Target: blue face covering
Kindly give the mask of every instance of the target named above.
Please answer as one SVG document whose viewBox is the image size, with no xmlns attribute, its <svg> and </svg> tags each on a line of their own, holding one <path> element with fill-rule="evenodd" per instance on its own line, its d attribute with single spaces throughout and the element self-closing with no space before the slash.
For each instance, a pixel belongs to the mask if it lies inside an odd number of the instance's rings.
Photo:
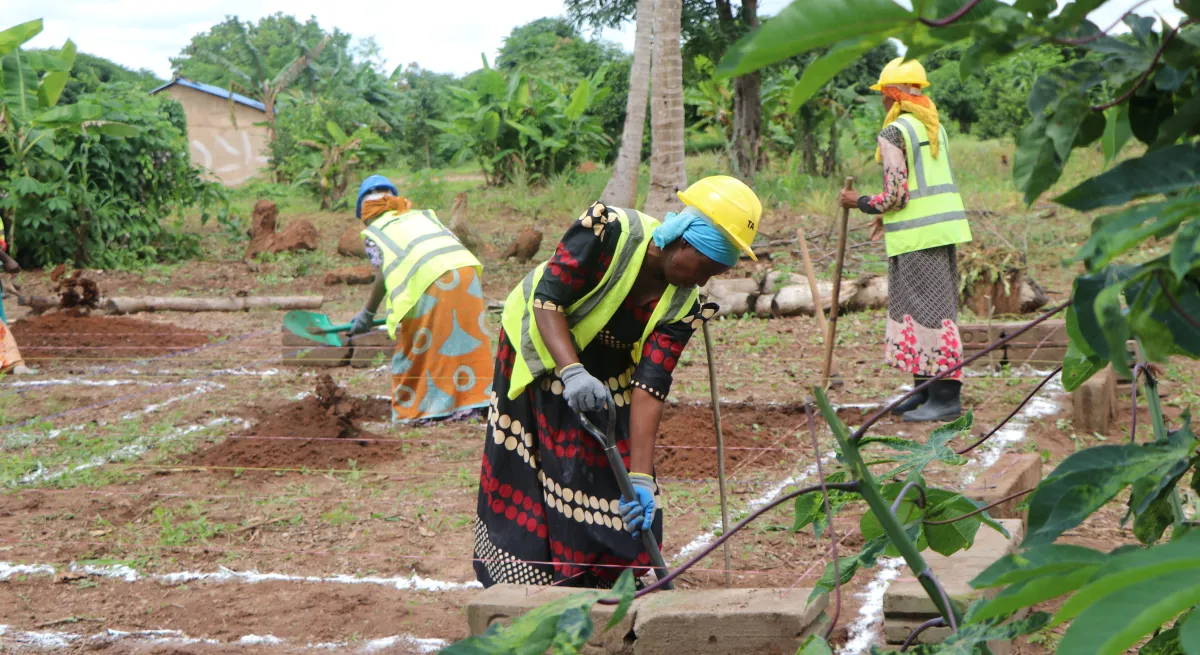
<svg viewBox="0 0 1200 655">
<path fill-rule="evenodd" d="M 710 219 L 694 207 L 688 206 L 680 213 L 667 212 L 661 225 L 655 229 L 652 238 L 659 247 L 663 248 L 681 237 L 702 254 L 719 263 L 731 267 L 737 265 L 740 255 L 738 247 L 728 240 L 720 230 L 716 228 Z"/>
</svg>

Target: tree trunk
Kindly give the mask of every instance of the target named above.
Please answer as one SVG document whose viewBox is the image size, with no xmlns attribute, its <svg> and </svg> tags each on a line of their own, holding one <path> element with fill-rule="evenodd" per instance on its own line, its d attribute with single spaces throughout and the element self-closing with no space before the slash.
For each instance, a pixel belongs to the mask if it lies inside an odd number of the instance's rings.
<svg viewBox="0 0 1200 655">
<path fill-rule="evenodd" d="M 831 117 L 828 139 L 829 137 L 829 142 L 824 156 L 823 167 L 823 176 L 828 177 L 834 174 L 840 167 L 838 147 L 839 133 L 838 120 L 835 112 Z"/>
<path fill-rule="evenodd" d="M 761 79 L 759 71 L 734 79 L 734 100 L 733 161 L 731 162 L 735 175 L 749 184 L 753 183 L 759 159 L 760 140 L 762 117 L 761 92 Z M 757 0 L 742 0 L 742 18 L 747 28 L 752 29 L 758 25 L 757 14 Z"/>
<path fill-rule="evenodd" d="M 660 217 L 667 211 L 678 211 L 682 206 L 675 193 L 687 187 L 684 144 L 684 120 L 682 83 L 681 30 L 682 0 L 658 0 L 656 4 L 652 62 L 652 146 L 650 170 L 650 186 L 644 210 L 648 215 Z"/>
<path fill-rule="evenodd" d="M 655 16 L 655 0 L 638 0 L 634 49 L 625 119 L 618 156 L 614 166 L 613 173 L 599 199 L 605 203 L 625 208 L 633 208 L 636 202 L 641 154 L 646 118 L 651 69 L 651 53 Z"/>
</svg>

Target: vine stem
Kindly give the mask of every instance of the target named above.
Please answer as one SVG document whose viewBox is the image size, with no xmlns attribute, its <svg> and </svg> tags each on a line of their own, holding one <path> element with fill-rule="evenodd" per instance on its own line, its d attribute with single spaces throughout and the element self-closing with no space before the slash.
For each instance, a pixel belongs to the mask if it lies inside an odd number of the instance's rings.
<svg viewBox="0 0 1200 655">
<path fill-rule="evenodd" d="M 1164 280 L 1162 270 L 1157 272 L 1158 280 L 1164 294 L 1168 301 L 1176 312 L 1189 323 L 1196 328 L 1200 330 L 1200 320 L 1186 313 L 1175 297 L 1170 292 Z"/>
<path fill-rule="evenodd" d="M 913 630 L 900 647 L 900 652 L 905 652 L 922 632 L 929 628 L 936 627 L 943 627 L 946 625 L 944 619 L 940 616 L 926 621 Z"/>
<path fill-rule="evenodd" d="M 960 455 L 966 454 L 981 445 L 993 436 L 1005 425 L 1014 418 L 1019 411 L 1053 378 L 1062 371 L 1064 365 L 1060 364 L 1048 375 L 1042 379 L 1012 411 L 1012 412 L 996 425 L 992 430 L 982 437 L 968 446 L 955 452 Z"/>
<path fill-rule="evenodd" d="M 1025 496 L 1035 491 L 1035 487 L 1017 492 L 996 501 L 984 507 L 976 509 L 975 511 L 955 517 L 951 519 L 939 521 L 922 521 L 926 525 L 948 525 L 976 515 L 998 506 L 1011 500 Z"/>
<path fill-rule="evenodd" d="M 879 410 L 866 419 L 863 424 L 848 437 L 849 443 L 857 443 L 869 428 L 889 413 L 897 406 L 915 394 L 930 387 L 934 383 L 948 376 L 953 374 L 970 364 L 987 355 L 1055 315 L 1069 307 L 1074 300 L 1070 299 L 1046 312 L 1009 335 L 1000 339 L 986 347 L 978 353 L 937 374 Z"/>
<path fill-rule="evenodd" d="M 1101 105 L 1091 107 L 1092 111 L 1103 111 L 1126 101 L 1144 84 L 1157 65 L 1166 47 L 1182 28 L 1195 22 L 1190 19 L 1181 23 L 1168 33 L 1164 34 L 1162 41 L 1147 69 L 1141 75 L 1132 87 L 1112 101 Z"/>
<path fill-rule="evenodd" d="M 784 503 L 806 494 L 831 489 L 849 492 L 861 492 L 861 484 L 857 481 L 842 483 L 826 483 L 823 490 L 823 485 L 814 485 L 802 488 L 787 494 L 771 502 L 747 516 L 727 532 L 679 567 L 669 572 L 666 577 L 662 578 L 647 586 L 635 594 L 635 598 L 640 598 L 659 589 L 708 556 L 723 544 L 727 540 L 743 528 L 767 512 Z M 607 605 L 616 605 L 620 603 L 620 598 L 601 598 L 596 602 Z"/>
<path fill-rule="evenodd" d="M 931 27 L 944 27 L 956 22 L 964 16 L 980 2 L 980 0 L 972 0 L 961 7 L 953 13 L 944 18 L 935 20 L 923 18 L 918 19 L 922 24 Z"/>
<path fill-rule="evenodd" d="M 832 560 L 835 597 L 835 607 L 833 616 L 826 630 L 824 637 L 827 642 L 839 620 L 842 606 L 841 589 L 838 550 L 838 543 L 834 529 L 833 513 L 830 505 L 826 480 L 821 462 L 820 449 L 816 433 L 811 405 L 806 402 L 805 411 L 815 456 L 818 476 L 823 496 L 824 508 L 828 523 L 828 532 L 831 543 L 830 551 Z"/>
<path fill-rule="evenodd" d="M 891 512 L 895 515 L 907 494 L 911 489 L 916 488 L 919 493 L 919 499 L 917 503 L 918 508 L 924 509 L 927 503 L 925 490 L 917 481 L 910 481 L 903 486 L 900 491 L 895 500 L 890 508 Z"/>
</svg>

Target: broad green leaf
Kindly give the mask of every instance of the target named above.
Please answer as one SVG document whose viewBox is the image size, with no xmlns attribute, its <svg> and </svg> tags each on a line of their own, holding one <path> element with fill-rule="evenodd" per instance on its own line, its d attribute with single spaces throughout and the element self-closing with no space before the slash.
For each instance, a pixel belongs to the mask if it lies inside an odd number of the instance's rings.
<svg viewBox="0 0 1200 655">
<path fill-rule="evenodd" d="M 954 421 L 937 427 L 924 444 L 912 441 L 890 443 L 889 446 L 897 450 L 905 451 L 895 457 L 898 466 L 881 478 L 889 478 L 912 472 L 921 473 L 932 461 L 939 461 L 958 466 L 966 463 L 968 459 L 956 453 L 948 444 L 953 439 L 963 434 L 968 434 L 973 426 L 973 412 L 969 409 L 965 414 Z"/>
<path fill-rule="evenodd" d="M 1106 169 L 1116 157 L 1132 135 L 1128 114 L 1123 104 L 1105 111 L 1106 123 L 1105 130 L 1102 139 L 1102 147 Z"/>
<path fill-rule="evenodd" d="M 590 615 L 590 608 L 571 607 L 561 615 L 555 627 L 555 634 L 551 646 L 551 652 L 561 655 L 577 655 L 586 643 L 593 631 L 593 625 Z"/>
<path fill-rule="evenodd" d="M 76 46 L 69 38 L 60 53 L 60 59 L 64 65 L 64 69 L 49 72 L 42 78 L 38 90 L 38 96 L 42 107 L 47 108 L 56 106 L 62 91 L 70 77 L 70 71 L 76 55 Z"/>
<path fill-rule="evenodd" d="M 1146 510 L 1136 516 L 1133 526 L 1133 532 L 1136 538 L 1143 544 L 1150 545 L 1157 542 L 1165 531 L 1173 522 L 1173 514 L 1168 493 L 1151 501 Z"/>
<path fill-rule="evenodd" d="M 39 18 L 0 31 L 0 57 L 3 57 L 14 51 L 20 46 L 39 34 L 43 28 L 43 20 Z"/>
<path fill-rule="evenodd" d="M 328 132 L 333 139 L 336 145 L 341 146 L 345 145 L 349 141 L 349 137 L 342 128 L 332 121 L 327 121 L 325 126 Z"/>
<path fill-rule="evenodd" d="M 0 59 L 0 88 L 3 92 L 3 103 L 8 114 L 20 120 L 25 121 L 38 110 L 36 91 L 38 83 L 37 73 L 22 52 L 18 50 Z"/>
<path fill-rule="evenodd" d="M 1107 172 L 1089 179 L 1054 200 L 1059 203 L 1080 211 L 1086 211 L 1105 206 L 1122 204 L 1143 196 L 1191 188 L 1200 183 L 1200 145 L 1190 144 L 1179 144 L 1151 151 L 1139 158 L 1122 162 Z"/>
<path fill-rule="evenodd" d="M 1182 279 L 1190 273 L 1200 267 L 1200 220 L 1192 220 L 1182 227 L 1176 235 L 1169 260 L 1172 271 L 1178 279 Z"/>
<path fill-rule="evenodd" d="M 1065 390 L 1069 392 L 1078 388 L 1106 366 L 1107 362 L 1094 357 L 1084 355 L 1075 341 L 1070 340 L 1063 360 L 1062 383 Z"/>
<path fill-rule="evenodd" d="M 817 634 L 812 634 L 806 639 L 795 655 L 833 655 L 832 651 L 830 647 L 823 637 Z"/>
<path fill-rule="evenodd" d="M 1033 579 L 1027 579 L 1007 587 L 980 610 L 977 618 L 982 619 L 1007 616 L 1021 609 L 1071 593 L 1087 583 L 1099 568 L 1101 564 L 1092 564 L 1063 572 L 1044 575 Z"/>
<path fill-rule="evenodd" d="M 1139 655 L 1188 655 L 1185 654 L 1179 641 L 1179 624 L 1177 620 L 1176 626 L 1162 631 L 1156 636 L 1150 640 L 1137 651 Z"/>
<path fill-rule="evenodd" d="M 790 111 L 794 113 L 818 91 L 847 66 L 886 39 L 886 35 L 880 33 L 861 37 L 857 37 L 840 42 L 826 53 L 806 66 L 799 80 L 793 87 L 788 106 Z"/>
<path fill-rule="evenodd" d="M 142 131 L 136 126 L 130 125 L 123 123 L 108 121 L 90 121 L 85 124 L 86 129 L 107 136 L 122 138 L 136 137 Z"/>
<path fill-rule="evenodd" d="M 540 655 L 546 652 L 555 641 L 560 628 L 560 622 L 564 616 L 570 617 L 562 627 L 578 635 L 583 629 L 582 622 L 586 621 L 590 635 L 590 608 L 602 594 L 594 590 L 565 597 L 537 607 L 513 621 L 507 628 L 494 623 L 486 633 L 454 643 L 440 652 L 449 655 L 497 655 L 509 653 L 524 655 Z"/>
<path fill-rule="evenodd" d="M 1096 298 L 1094 302 L 1094 310 L 1104 335 L 1108 342 L 1111 363 L 1116 372 L 1126 377 L 1132 377 L 1132 372 L 1126 352 L 1126 344 L 1130 336 L 1129 323 L 1124 314 L 1121 305 L 1121 300 L 1122 285 L 1113 285 L 1105 288 Z"/>
<path fill-rule="evenodd" d="M 583 79 L 578 85 L 571 95 L 570 102 L 564 111 L 565 116 L 572 121 L 576 121 L 580 119 L 587 108 L 590 100 L 591 89 L 589 80 Z"/>
<path fill-rule="evenodd" d="M 1200 602 L 1200 569 L 1171 572 L 1157 577 L 1144 579 L 1138 584 L 1127 586 L 1118 594 L 1110 594 L 1091 605 L 1076 617 L 1062 639 L 1058 651 L 1059 655 L 1118 655 L 1169 620 Z"/>
<path fill-rule="evenodd" d="M 1035 117 L 1032 121 L 1023 127 L 1017 137 L 1012 170 L 1014 183 L 1017 189 L 1025 191 L 1025 200 L 1028 205 L 1053 184 L 1061 172 L 1054 145 L 1046 133 L 1047 121 L 1041 117 Z"/>
<path fill-rule="evenodd" d="M 480 130 L 483 138 L 489 141 L 494 141 L 497 137 L 499 132 L 500 116 L 498 112 L 490 111 L 484 114 L 480 126 Z"/>
<path fill-rule="evenodd" d="M 101 107 L 83 102 L 53 107 L 37 115 L 31 122 L 36 125 L 48 127 L 54 127 L 78 125 L 99 118 L 102 112 Z"/>
<path fill-rule="evenodd" d="M 1086 262 L 1089 272 L 1103 268 L 1120 256 L 1136 248 L 1148 238 L 1165 238 L 1183 222 L 1200 210 L 1200 199 L 1185 197 L 1162 202 L 1144 203 L 1095 219 L 1091 227 L 1092 232 L 1087 242 L 1080 248 L 1077 259 Z"/>
<path fill-rule="evenodd" d="M 626 569 L 622 573 L 618 580 L 611 590 L 613 594 L 619 595 L 620 601 L 614 610 L 613 614 L 605 630 L 610 630 L 617 626 L 620 622 L 627 614 L 634 599 L 636 589 L 636 585 L 633 574 L 632 569 Z"/>
<path fill-rule="evenodd" d="M 1091 581 L 1065 602 L 1054 617 L 1054 625 L 1072 620 L 1096 602 L 1109 597 L 1122 597 L 1130 587 L 1137 587 L 1149 579 L 1172 573 L 1200 572 L 1200 532 L 1193 532 L 1177 540 L 1148 548 L 1135 548 L 1119 553 L 1114 553 L 1095 575 Z"/>
<path fill-rule="evenodd" d="M 795 500 L 795 518 L 792 532 L 798 532 L 809 525 L 817 521 L 823 514 L 823 494 L 813 492 L 800 495 Z"/>
<path fill-rule="evenodd" d="M 1200 331 L 1171 305 L 1164 295 L 1159 275 L 1151 274 L 1128 282 L 1126 290 L 1126 299 L 1134 319 L 1131 326 L 1137 329 L 1142 325 L 1153 324 L 1169 330 L 1173 343 L 1169 344 L 1171 352 L 1200 359 Z M 1200 317 L 1200 287 L 1186 280 L 1182 282 L 1173 278 L 1167 269 L 1166 256 L 1145 264 L 1137 270 L 1159 268 L 1165 273 L 1160 277 L 1167 281 L 1173 297 L 1181 309 L 1194 320 Z M 1134 332 L 1141 339 L 1143 333 Z M 1156 347 L 1156 352 L 1167 347 Z"/>
<path fill-rule="evenodd" d="M 1170 469 L 1180 460 L 1189 457 L 1195 445 L 1178 442 L 1172 443 L 1101 445 L 1073 453 L 1039 484 L 1029 502 L 1028 531 L 1022 545 L 1028 548 L 1049 545 L 1064 532 L 1078 525 L 1122 490 L 1145 476 L 1151 476 Z"/>
<path fill-rule="evenodd" d="M 1200 94 L 1195 94 L 1168 119 L 1159 126 L 1158 137 L 1154 147 L 1161 147 L 1174 144 L 1179 138 L 1190 132 L 1200 119 Z"/>
<path fill-rule="evenodd" d="M 999 619 L 994 618 L 977 620 L 975 616 L 976 611 L 981 605 L 981 601 L 977 601 L 968 610 L 964 625 L 959 625 L 959 630 L 951 635 L 942 644 L 924 645 L 908 651 L 916 655 L 977 655 L 982 645 L 990 641 L 1010 641 L 1018 637 L 1034 633 L 1043 628 L 1049 622 L 1049 615 L 1043 612 L 1036 612 L 1023 619 L 1017 619 L 1001 623 Z"/>
<path fill-rule="evenodd" d="M 972 587 L 979 589 L 1010 585 L 1043 577 L 1068 573 L 1084 568 L 1097 567 L 1109 556 L 1105 553 L 1080 546 L 1060 544 L 1046 546 L 1025 551 L 1021 553 L 1007 555 L 996 561 L 970 582 Z"/>
<path fill-rule="evenodd" d="M 1176 627 L 1179 629 L 1179 638 L 1184 651 L 1188 655 L 1200 655 L 1200 611 L 1193 609 L 1189 614 L 1179 620 L 1182 624 L 1177 623 Z"/>
<path fill-rule="evenodd" d="M 1104 4 L 1108 0 L 1078 0 L 1066 4 L 1055 20 L 1055 26 L 1058 31 L 1066 30 L 1078 24 L 1085 19 L 1087 15 Z"/>
<path fill-rule="evenodd" d="M 856 37 L 881 34 L 916 21 L 916 15 L 904 9 L 891 0 L 827 0 L 818 3 L 796 0 L 762 25 L 759 29 L 741 38 L 723 57 L 717 69 L 718 76 L 729 77 L 740 76 L 789 57 Z"/>
</svg>

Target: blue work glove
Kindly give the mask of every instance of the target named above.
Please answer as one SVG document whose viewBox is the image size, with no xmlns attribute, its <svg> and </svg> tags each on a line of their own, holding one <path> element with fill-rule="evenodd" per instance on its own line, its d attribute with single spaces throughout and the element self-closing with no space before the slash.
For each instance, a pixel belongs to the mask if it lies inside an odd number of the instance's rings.
<svg viewBox="0 0 1200 655">
<path fill-rule="evenodd" d="M 641 529 L 651 529 L 656 509 L 654 499 L 656 484 L 652 476 L 639 473 L 630 473 L 630 479 L 633 485 L 636 498 L 631 501 L 622 496 L 618 508 L 626 529 L 636 540 L 640 535 Z"/>
<path fill-rule="evenodd" d="M 563 394 L 572 410 L 578 413 L 596 411 L 604 407 L 607 399 L 606 389 L 603 383 L 588 373 L 582 364 L 577 363 L 560 370 L 559 374 L 564 386 Z"/>
<path fill-rule="evenodd" d="M 351 323 L 351 327 L 348 333 L 351 337 L 367 333 L 373 328 L 374 313 L 369 311 L 364 308 L 354 318 Z"/>
</svg>

